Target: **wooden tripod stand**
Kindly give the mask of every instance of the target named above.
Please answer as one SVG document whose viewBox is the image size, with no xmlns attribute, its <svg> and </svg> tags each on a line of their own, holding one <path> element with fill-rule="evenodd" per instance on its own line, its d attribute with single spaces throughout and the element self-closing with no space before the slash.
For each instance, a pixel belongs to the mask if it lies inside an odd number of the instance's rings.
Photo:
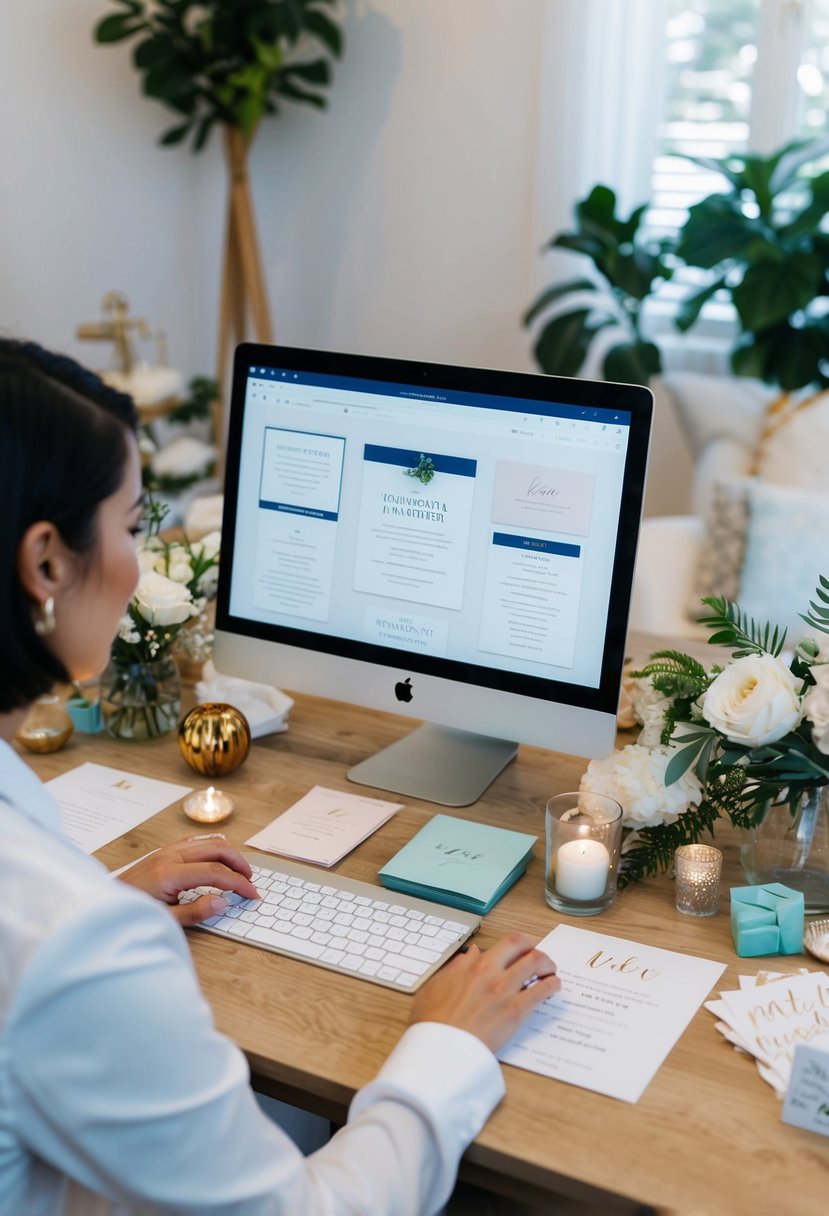
<svg viewBox="0 0 829 1216">
<path fill-rule="evenodd" d="M 230 181 L 220 303 L 217 357 L 217 377 L 220 399 L 224 396 L 229 354 L 234 346 L 245 339 L 248 313 L 251 319 L 256 340 L 263 343 L 272 343 L 274 339 L 257 235 L 248 174 L 248 159 L 253 137 L 234 127 L 226 126 L 224 130 L 225 150 Z M 220 450 L 224 442 L 224 429 L 221 405 L 217 402 L 215 422 L 217 444 Z"/>
</svg>

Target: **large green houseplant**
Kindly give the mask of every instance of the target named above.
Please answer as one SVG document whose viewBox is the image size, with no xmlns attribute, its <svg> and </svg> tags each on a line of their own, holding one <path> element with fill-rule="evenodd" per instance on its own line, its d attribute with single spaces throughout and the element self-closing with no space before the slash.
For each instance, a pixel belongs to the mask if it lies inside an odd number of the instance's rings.
<svg viewBox="0 0 829 1216">
<path fill-rule="evenodd" d="M 661 369 L 659 349 L 644 337 L 641 328 L 643 303 L 672 272 L 669 260 L 670 242 L 646 238 L 643 221 L 646 205 L 638 206 L 626 220 L 616 214 L 616 195 L 608 186 L 598 185 L 574 207 L 575 228 L 552 237 L 546 248 L 566 249 L 585 256 L 592 262 L 592 274 L 552 285 L 540 294 L 522 319 L 531 328 L 541 321 L 534 347 L 535 358 L 545 373 L 572 376 L 579 374 L 598 334 L 607 329 L 621 330 L 622 338 L 605 353 L 602 364 L 603 375 L 610 380 L 645 383 Z"/>
<path fill-rule="evenodd" d="M 119 11 L 106 16 L 95 26 L 95 40 L 102 44 L 134 40 L 133 64 L 143 79 L 143 93 L 167 105 L 180 119 L 160 138 L 163 145 L 177 144 L 192 135 L 194 151 L 202 148 L 215 124 L 237 129 L 250 138 L 265 115 L 276 113 L 280 99 L 325 107 L 324 88 L 330 83 L 330 58 L 341 56 L 343 41 L 340 25 L 325 11 L 337 8 L 338 0 L 111 0 Z"/>
<path fill-rule="evenodd" d="M 790 143 L 771 156 L 745 155 L 697 162 L 722 174 L 727 187 L 692 206 L 679 236 L 676 252 L 683 263 L 709 271 L 709 282 L 685 301 L 676 321 L 680 330 L 687 330 L 696 320 L 704 304 L 713 297 L 729 299 L 735 310 L 740 332 L 730 360 L 734 373 L 759 378 L 787 392 L 811 386 L 822 389 L 829 386 L 829 238 L 825 225 L 829 200 L 829 172 L 808 174 L 829 152 L 829 137 L 814 141 Z"/>
<path fill-rule="evenodd" d="M 274 338 L 249 183 L 248 163 L 252 141 L 263 117 L 277 113 L 280 102 L 286 100 L 325 108 L 331 60 L 342 54 L 343 37 L 339 19 L 340 0 L 111 0 L 117 9 L 98 22 L 93 35 L 100 44 L 134 41 L 133 63 L 142 80 L 144 94 L 174 110 L 178 120 L 161 136 L 161 144 L 174 145 L 191 138 L 194 152 L 203 148 L 214 126 L 222 127 L 229 178 L 229 196 L 219 315 L 217 382 L 224 387 L 230 348 L 247 337 L 246 320 L 249 312 L 257 340 L 271 343 Z M 222 420 L 217 419 L 216 434 L 223 434 Z"/>
<path fill-rule="evenodd" d="M 601 184 L 575 206 L 576 228 L 553 237 L 548 247 L 570 249 L 593 262 L 592 276 L 554 284 L 541 294 L 523 318 L 527 326 L 545 318 L 533 351 L 543 372 L 573 376 L 581 371 L 597 333 L 615 324 L 627 330 L 627 341 L 609 351 L 601 370 L 607 379 L 646 381 L 660 369 L 659 350 L 642 335 L 642 316 L 645 303 L 678 268 L 684 265 L 708 271 L 709 281 L 693 290 L 677 313 L 676 324 L 683 333 L 696 322 L 704 305 L 714 298 L 734 305 L 739 333 L 730 360 L 735 374 L 759 378 L 787 393 L 810 386 L 819 391 L 829 386 L 829 172 L 815 172 L 829 152 L 829 138 L 792 142 L 770 156 L 747 155 L 693 160 L 722 174 L 725 187 L 692 206 L 676 240 L 647 240 L 644 205 L 637 207 L 626 221 L 615 216 L 615 194 Z M 579 307 L 567 310 L 562 303 L 576 300 Z"/>
</svg>

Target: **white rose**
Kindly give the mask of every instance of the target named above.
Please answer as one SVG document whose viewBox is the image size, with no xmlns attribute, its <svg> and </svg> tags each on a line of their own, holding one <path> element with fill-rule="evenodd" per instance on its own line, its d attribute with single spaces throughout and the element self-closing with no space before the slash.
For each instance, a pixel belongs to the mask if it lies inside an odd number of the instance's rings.
<svg viewBox="0 0 829 1216">
<path fill-rule="evenodd" d="M 799 694 L 801 684 L 781 659 L 767 654 L 746 656 L 736 660 L 715 678 L 705 694 L 702 709 L 705 720 L 732 742 L 754 747 L 777 741 L 796 728 L 802 719 L 803 707 Z"/>
<path fill-rule="evenodd" d="M 189 561 L 186 557 L 170 560 L 167 572 L 167 577 L 173 581 L 182 584 L 188 584 L 191 580 L 193 576 L 193 568 Z"/>
<path fill-rule="evenodd" d="M 151 625 L 162 626 L 178 625 L 189 619 L 193 613 L 192 597 L 188 588 L 154 571 L 150 571 L 142 574 L 134 596 L 134 604 L 141 617 Z"/>
<path fill-rule="evenodd" d="M 653 827 L 674 822 L 702 797 L 702 786 L 693 770 L 687 770 L 680 779 L 669 786 L 665 785 L 665 772 L 677 749 L 665 746 L 650 748 L 632 744 L 604 759 L 590 761 L 581 783 L 583 789 L 611 796 L 622 805 L 624 825 L 638 828 Z"/>
<path fill-rule="evenodd" d="M 211 559 L 218 556 L 221 546 L 221 531 L 215 530 L 207 534 L 197 541 L 193 542 L 190 547 L 195 558 Z"/>
<path fill-rule="evenodd" d="M 157 568 L 157 563 L 158 557 L 157 552 L 141 547 L 137 549 L 137 556 L 140 572 L 145 573 L 151 571 Z"/>
<path fill-rule="evenodd" d="M 219 571 L 217 566 L 211 566 L 202 574 L 198 582 L 197 589 L 200 595 L 206 599 L 210 599 L 214 597 L 216 593 L 218 584 Z"/>
<path fill-rule="evenodd" d="M 820 752 L 829 755 L 829 666 L 822 665 L 812 668 L 811 673 L 816 682 L 814 687 L 810 687 L 804 699 L 803 706 L 806 716 L 811 723 L 813 741 Z"/>
</svg>

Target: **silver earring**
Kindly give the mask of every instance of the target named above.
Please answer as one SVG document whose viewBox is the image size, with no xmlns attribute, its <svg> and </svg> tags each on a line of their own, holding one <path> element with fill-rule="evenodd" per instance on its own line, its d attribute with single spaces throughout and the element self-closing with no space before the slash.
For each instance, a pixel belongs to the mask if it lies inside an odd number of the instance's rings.
<svg viewBox="0 0 829 1216">
<path fill-rule="evenodd" d="M 34 628 L 37 634 L 42 637 L 48 635 L 55 629 L 56 625 L 54 598 L 50 595 L 40 609 L 41 616 L 34 623 Z"/>
</svg>

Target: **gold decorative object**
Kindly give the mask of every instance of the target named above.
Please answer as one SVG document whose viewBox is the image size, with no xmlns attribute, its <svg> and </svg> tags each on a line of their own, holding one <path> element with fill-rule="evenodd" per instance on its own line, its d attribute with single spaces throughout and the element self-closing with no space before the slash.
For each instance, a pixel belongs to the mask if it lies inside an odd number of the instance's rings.
<svg viewBox="0 0 829 1216">
<path fill-rule="evenodd" d="M 47 694 L 36 700 L 16 735 L 17 740 L 30 751 L 36 753 L 52 753 L 62 748 L 73 733 L 73 723 L 61 698 L 54 694 Z"/>
<path fill-rule="evenodd" d="M 829 962 L 829 919 L 821 919 L 809 923 L 804 929 L 804 947 L 816 957 L 825 962 Z"/>
<path fill-rule="evenodd" d="M 188 764 L 196 771 L 212 777 L 230 774 L 242 764 L 248 755 L 251 740 L 250 727 L 244 714 L 230 704 L 217 702 L 208 702 L 197 706 L 186 715 L 180 724 L 178 733 L 180 750 Z"/>
</svg>

